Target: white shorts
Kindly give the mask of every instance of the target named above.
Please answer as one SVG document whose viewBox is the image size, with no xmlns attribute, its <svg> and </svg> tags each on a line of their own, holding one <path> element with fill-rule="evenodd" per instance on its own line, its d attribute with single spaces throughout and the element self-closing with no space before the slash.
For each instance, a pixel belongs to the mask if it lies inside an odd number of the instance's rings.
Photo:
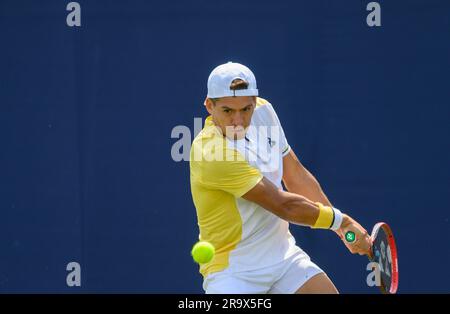
<svg viewBox="0 0 450 314">
<path fill-rule="evenodd" d="M 231 272 L 228 268 L 223 271 L 210 274 L 205 279 L 203 283 L 203 288 L 206 294 L 293 294 L 311 278 L 316 275 L 323 272 L 317 265 L 313 263 L 305 252 L 301 250 L 287 259 L 279 263 L 269 267 L 256 270 L 241 272 Z"/>
</svg>

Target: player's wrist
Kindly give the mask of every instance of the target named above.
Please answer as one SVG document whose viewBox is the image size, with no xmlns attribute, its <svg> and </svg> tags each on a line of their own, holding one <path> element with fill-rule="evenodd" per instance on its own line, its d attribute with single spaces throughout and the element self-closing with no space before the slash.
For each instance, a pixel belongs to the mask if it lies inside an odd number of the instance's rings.
<svg viewBox="0 0 450 314">
<path fill-rule="evenodd" d="M 335 208 L 328 206 L 326 206 L 319 202 L 314 203 L 319 207 L 319 215 L 315 223 L 312 227 L 313 228 L 326 229 L 330 229 L 336 231 L 341 227 L 344 216 L 341 211 Z"/>
<path fill-rule="evenodd" d="M 351 219 L 352 221 L 351 217 L 346 214 L 342 214 L 342 220 L 340 228 L 337 230 L 342 230 L 346 228 L 351 224 Z"/>
<path fill-rule="evenodd" d="M 340 229 L 344 220 L 344 217 L 348 217 L 348 216 L 344 214 L 338 209 L 333 207 L 332 209 L 334 213 L 334 219 L 332 224 L 330 228 L 331 230 L 336 231 Z"/>
</svg>

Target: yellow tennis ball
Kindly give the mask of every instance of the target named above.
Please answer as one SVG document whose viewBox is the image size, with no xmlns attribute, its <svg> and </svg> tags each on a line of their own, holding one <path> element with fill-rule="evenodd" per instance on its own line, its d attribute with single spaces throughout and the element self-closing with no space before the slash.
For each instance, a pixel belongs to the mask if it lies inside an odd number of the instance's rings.
<svg viewBox="0 0 450 314">
<path fill-rule="evenodd" d="M 204 241 L 198 241 L 193 247 L 191 251 L 191 254 L 195 262 L 201 264 L 210 262 L 213 258 L 215 253 L 215 249 L 213 245 L 211 243 Z"/>
</svg>

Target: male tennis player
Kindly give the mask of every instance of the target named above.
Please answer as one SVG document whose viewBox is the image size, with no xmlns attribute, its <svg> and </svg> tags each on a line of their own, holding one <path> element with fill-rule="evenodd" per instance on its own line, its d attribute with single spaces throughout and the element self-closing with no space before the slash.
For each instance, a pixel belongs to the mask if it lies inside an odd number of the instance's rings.
<svg viewBox="0 0 450 314">
<path fill-rule="evenodd" d="M 337 293 L 337 289 L 328 277 L 296 243 L 289 230 L 289 223 L 334 230 L 342 239 L 345 232 L 352 231 L 356 234 L 356 242 L 345 244 L 352 253 L 369 254 L 370 238 L 366 230 L 354 220 L 331 205 L 316 179 L 302 165 L 288 144 L 275 110 L 269 102 L 259 97 L 255 77 L 251 70 L 241 64 L 229 62 L 216 67 L 208 78 L 208 93 L 204 104 L 210 115 L 206 119 L 204 128 L 193 141 L 190 154 L 191 190 L 196 209 L 201 240 L 210 242 L 216 247 L 216 254 L 212 261 L 200 266 L 200 272 L 204 276 L 203 287 L 206 293 L 285 293 Z M 282 180 L 288 191 L 283 191 Z"/>
</svg>

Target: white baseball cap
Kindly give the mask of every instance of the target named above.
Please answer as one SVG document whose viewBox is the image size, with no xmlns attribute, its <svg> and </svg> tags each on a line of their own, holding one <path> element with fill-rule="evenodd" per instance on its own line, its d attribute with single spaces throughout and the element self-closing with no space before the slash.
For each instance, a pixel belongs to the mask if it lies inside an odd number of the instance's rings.
<svg viewBox="0 0 450 314">
<path fill-rule="evenodd" d="M 252 71 L 247 67 L 238 63 L 229 62 L 218 66 L 213 70 L 209 76 L 207 84 L 208 91 L 207 98 L 217 98 L 231 96 L 258 96 L 258 91 L 256 83 L 256 79 Z M 248 88 L 244 89 L 234 90 L 229 89 L 234 79 L 240 79 L 248 83 Z"/>
</svg>

